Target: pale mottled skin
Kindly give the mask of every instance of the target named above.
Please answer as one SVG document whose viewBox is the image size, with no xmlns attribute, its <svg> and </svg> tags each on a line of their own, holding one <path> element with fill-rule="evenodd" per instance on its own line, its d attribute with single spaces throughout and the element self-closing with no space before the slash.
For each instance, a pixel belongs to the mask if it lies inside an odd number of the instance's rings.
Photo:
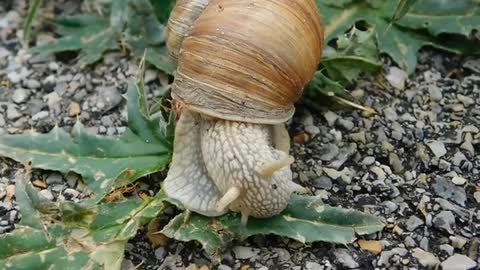
<svg viewBox="0 0 480 270">
<path fill-rule="evenodd" d="M 240 188 L 240 196 L 228 206 L 227 210 L 242 212 L 245 218 L 251 216 L 262 218 L 276 215 L 286 207 L 290 194 L 294 191 L 295 185 L 292 181 L 292 173 L 289 165 L 278 170 L 271 176 L 261 176 L 256 172 L 264 165 L 285 158 L 287 154 L 274 148 L 272 140 L 272 126 L 267 125 L 251 124 L 210 118 L 190 111 L 183 111 L 177 124 L 173 159 L 168 176 L 164 183 L 164 189 L 169 196 L 180 201 L 189 210 L 210 216 L 223 215 L 226 211 L 217 212 L 217 203 L 230 188 L 235 187 Z"/>
</svg>

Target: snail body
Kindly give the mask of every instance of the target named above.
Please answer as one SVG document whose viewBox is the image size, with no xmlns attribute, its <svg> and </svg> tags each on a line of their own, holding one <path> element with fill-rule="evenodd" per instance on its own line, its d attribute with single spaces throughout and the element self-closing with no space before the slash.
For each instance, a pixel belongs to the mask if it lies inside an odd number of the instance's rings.
<svg viewBox="0 0 480 270">
<path fill-rule="evenodd" d="M 178 1 L 171 15 L 167 29 L 167 46 L 172 57 L 178 64 L 171 95 L 181 106 L 180 118 L 177 124 L 172 165 L 164 184 L 167 195 L 182 202 L 187 209 L 209 216 L 223 215 L 228 210 L 241 212 L 245 223 L 248 216 L 269 217 L 280 213 L 286 206 L 291 193 L 302 188 L 293 182 L 290 168 L 293 158 L 288 155 L 290 140 L 284 124 L 294 114 L 294 104 L 301 96 L 304 88 L 313 76 L 320 61 L 323 42 L 323 32 L 320 17 L 314 0 L 186 0 Z"/>
</svg>

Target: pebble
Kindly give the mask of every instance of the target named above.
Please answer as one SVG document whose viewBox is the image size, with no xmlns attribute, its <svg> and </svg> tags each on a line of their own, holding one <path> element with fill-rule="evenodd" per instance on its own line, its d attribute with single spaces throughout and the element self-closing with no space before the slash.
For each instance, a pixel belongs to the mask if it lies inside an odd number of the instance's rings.
<svg viewBox="0 0 480 270">
<path fill-rule="evenodd" d="M 332 182 L 329 177 L 324 176 L 320 176 L 320 177 L 315 178 L 312 182 L 313 185 L 317 188 L 328 190 L 330 190 L 332 187 L 333 186 Z"/>
<path fill-rule="evenodd" d="M 218 266 L 217 270 L 231 270 L 233 269 L 229 266 L 224 264 L 222 264 Z"/>
<path fill-rule="evenodd" d="M 389 267 L 390 265 L 390 258 L 395 255 L 404 256 L 408 253 L 407 249 L 399 247 L 386 251 L 383 251 L 380 256 L 377 263 L 378 266 L 384 266 Z"/>
<path fill-rule="evenodd" d="M 456 235 L 458 236 L 450 236 L 449 238 L 451 242 L 451 245 L 455 248 L 461 249 L 465 246 L 468 241 L 469 240 L 464 237 L 460 236 Z"/>
<path fill-rule="evenodd" d="M 439 259 L 436 256 L 429 252 L 427 252 L 419 248 L 415 248 L 413 251 L 412 255 L 419 261 L 419 263 L 425 267 L 433 267 L 440 263 Z"/>
<path fill-rule="evenodd" d="M 309 261 L 308 260 L 305 264 L 305 269 L 308 270 L 324 270 L 325 268 L 321 265 L 315 262 Z"/>
<path fill-rule="evenodd" d="M 449 256 L 453 255 L 454 251 L 454 247 L 450 246 L 452 245 L 447 244 L 443 244 L 439 246 L 440 249 L 446 252 Z"/>
<path fill-rule="evenodd" d="M 318 152 L 320 156 L 320 159 L 324 161 L 330 161 L 334 159 L 338 154 L 339 152 L 339 147 L 334 144 L 327 144 L 325 145 L 324 145 L 318 149 Z"/>
<path fill-rule="evenodd" d="M 441 211 L 440 213 L 436 215 L 433 221 L 434 226 L 447 232 L 452 235 L 454 232 L 451 226 L 455 226 L 455 217 L 452 213 L 451 211 Z"/>
<path fill-rule="evenodd" d="M 475 192 L 474 195 L 474 197 L 478 204 L 479 202 L 480 204 L 480 192 Z"/>
<path fill-rule="evenodd" d="M 316 126 L 310 125 L 305 127 L 305 132 L 306 132 L 314 137 L 320 133 L 320 129 Z"/>
<path fill-rule="evenodd" d="M 351 137 L 352 141 L 359 143 L 366 144 L 366 135 L 364 131 L 359 132 L 350 134 L 350 139 Z"/>
<path fill-rule="evenodd" d="M 232 250 L 234 254 L 236 259 L 241 259 L 243 260 L 257 257 L 258 253 L 259 255 L 260 250 L 256 248 L 254 248 L 243 246 L 236 246 L 232 248 Z"/>
<path fill-rule="evenodd" d="M 443 143 L 439 141 L 433 141 L 427 144 L 429 148 L 430 148 L 432 152 L 437 158 L 441 158 L 443 156 L 447 153 L 444 143 Z"/>
<path fill-rule="evenodd" d="M 22 114 L 19 112 L 18 111 L 14 105 L 8 105 L 6 115 L 7 113 L 7 119 L 10 120 L 14 121 L 22 117 Z"/>
<path fill-rule="evenodd" d="M 369 166 L 375 163 L 375 157 L 371 156 L 368 156 L 364 158 L 362 162 L 363 165 Z"/>
<path fill-rule="evenodd" d="M 472 98 L 468 96 L 463 96 L 465 95 L 458 94 L 457 97 L 460 102 L 462 102 L 462 104 L 466 107 L 468 107 L 475 104 L 475 100 Z"/>
<path fill-rule="evenodd" d="M 428 89 L 431 100 L 437 102 L 441 101 L 443 97 L 442 93 L 441 88 L 435 85 L 429 85 Z"/>
<path fill-rule="evenodd" d="M 51 173 L 47 178 L 46 181 L 48 185 L 62 184 L 63 182 L 63 176 L 61 174 L 57 173 L 53 172 L 55 173 Z"/>
<path fill-rule="evenodd" d="M 99 96 L 98 100 L 96 104 L 99 109 L 101 109 L 101 111 L 105 112 L 109 111 L 119 105 L 122 101 L 122 97 L 115 87 L 100 87 L 100 89 L 98 89 L 99 95 Z"/>
<path fill-rule="evenodd" d="M 462 186 L 468 181 L 465 178 L 457 176 L 456 176 L 452 178 L 452 181 L 455 185 Z"/>
<path fill-rule="evenodd" d="M 333 126 L 338 118 L 340 117 L 335 113 L 331 111 L 327 111 L 327 112 L 323 114 L 323 115 L 327 122 L 329 126 Z"/>
<path fill-rule="evenodd" d="M 71 188 L 68 188 L 63 191 L 63 195 L 66 196 L 71 199 L 76 198 L 80 195 L 80 192 L 76 190 Z"/>
<path fill-rule="evenodd" d="M 157 260 L 163 260 L 167 254 L 167 252 L 165 248 L 166 247 L 160 247 L 156 249 L 155 249 L 154 253 Z"/>
<path fill-rule="evenodd" d="M 5 119 L 3 115 L 4 114 L 0 114 L 0 127 L 4 127 L 5 125 Z"/>
<path fill-rule="evenodd" d="M 347 249 L 338 249 L 334 251 L 334 255 L 335 255 L 337 261 L 344 266 L 351 269 L 357 268 L 360 266 L 359 265 L 354 259 L 350 253 Z"/>
<path fill-rule="evenodd" d="M 407 221 L 405 224 L 407 228 L 408 231 L 413 231 L 420 226 L 424 224 L 424 221 L 416 216 L 411 216 Z"/>
<path fill-rule="evenodd" d="M 329 177 L 334 180 L 335 180 L 341 177 L 342 176 L 342 172 L 340 171 L 338 171 L 332 168 L 323 168 L 323 172 Z"/>
<path fill-rule="evenodd" d="M 122 261 L 120 270 L 132 270 L 136 269 L 136 268 L 132 261 L 127 259 L 123 259 Z"/>
<path fill-rule="evenodd" d="M 389 72 L 385 77 L 390 84 L 391 85 L 395 88 L 399 90 L 404 90 L 405 88 L 405 83 L 408 76 L 406 72 L 396 67 L 390 67 Z"/>
<path fill-rule="evenodd" d="M 39 195 L 46 199 L 50 201 L 53 201 L 54 199 L 54 197 L 51 191 L 47 189 L 44 189 L 39 192 Z"/>
<path fill-rule="evenodd" d="M 29 89 L 37 89 L 41 87 L 41 83 L 37 80 L 33 79 L 28 79 L 30 80 L 25 81 L 24 85 Z"/>
<path fill-rule="evenodd" d="M 49 112 L 47 111 L 41 111 L 37 113 L 32 116 L 32 120 L 35 121 L 46 119 L 49 115 Z"/>
<path fill-rule="evenodd" d="M 461 254 L 454 254 L 440 264 L 443 270 L 470 270 L 476 267 L 478 265 L 473 260 L 466 256 Z"/>
<path fill-rule="evenodd" d="M 465 206 L 465 205 L 467 198 L 466 193 L 464 188 L 459 186 L 454 185 L 451 181 L 449 181 L 442 177 L 437 177 L 432 185 L 434 193 L 441 197 L 455 202 L 460 205 Z"/>
<path fill-rule="evenodd" d="M 30 94 L 29 93 L 27 90 L 23 89 L 16 89 L 13 94 L 12 96 L 12 100 L 17 104 L 21 104 L 25 102 L 28 98 Z"/>
</svg>

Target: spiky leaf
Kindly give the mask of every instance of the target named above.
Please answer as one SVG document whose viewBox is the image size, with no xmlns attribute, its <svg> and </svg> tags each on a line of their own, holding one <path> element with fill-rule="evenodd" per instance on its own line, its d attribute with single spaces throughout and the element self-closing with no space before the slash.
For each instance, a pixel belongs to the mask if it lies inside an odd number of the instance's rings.
<svg viewBox="0 0 480 270">
<path fill-rule="evenodd" d="M 171 143 L 162 135 L 158 119 L 152 119 L 146 109 L 143 91 L 143 85 L 131 82 L 127 93 L 128 105 L 128 128 L 123 135 L 116 137 L 105 137 L 88 133 L 79 122 L 75 125 L 71 134 L 60 128 L 56 127 L 48 134 L 40 134 L 35 132 L 18 135 L 6 135 L 0 136 L 0 155 L 5 156 L 24 163 L 30 162 L 34 168 L 60 171 L 64 173 L 75 172 L 83 176 L 83 180 L 92 191 L 96 193 L 96 200 L 100 199 L 114 188 L 122 186 L 148 174 L 158 171 L 169 163 Z"/>
<path fill-rule="evenodd" d="M 16 195 L 23 218 L 21 224 L 11 233 L 0 235 L 0 269 L 120 269 L 126 241 L 135 235 L 140 226 L 159 214 L 164 208 L 164 193 L 159 193 L 154 197 L 143 202 L 132 200 L 104 204 L 86 208 L 76 205 L 75 222 L 66 222 L 72 203 L 49 203 L 48 211 L 44 208 L 38 208 L 39 204 L 38 197 L 28 178 L 16 178 Z"/>
<path fill-rule="evenodd" d="M 411 74 L 414 70 L 417 62 L 417 58 L 416 54 L 419 49 L 425 46 L 431 46 L 457 53 L 464 53 L 466 48 L 471 53 L 480 51 L 474 44 L 470 46 L 465 46 L 465 40 L 460 40 L 456 42 L 445 42 L 439 37 L 420 31 L 416 31 L 415 25 L 411 20 L 422 6 L 422 18 L 417 21 L 424 23 L 424 28 L 434 34 L 443 33 L 452 33 L 449 29 L 439 27 L 431 29 L 425 20 L 428 16 L 435 16 L 437 10 L 442 10 L 452 5 L 457 5 L 457 1 L 427 0 L 419 1 L 411 8 L 412 17 L 407 13 L 399 22 L 391 24 L 391 19 L 396 8 L 394 1 L 354 0 L 336 2 L 330 1 L 317 0 L 318 5 L 326 23 L 324 28 L 327 42 L 348 30 L 356 23 L 360 21 L 365 21 L 375 29 L 377 33 L 377 40 L 380 51 L 389 55 L 403 68 Z M 454 19 L 441 15 L 436 25 L 447 25 L 454 20 L 459 20 L 466 24 L 461 28 L 457 29 L 454 33 L 462 34 L 466 34 L 466 30 L 477 29 L 480 24 L 476 23 L 479 17 L 478 11 L 476 9 L 472 14 L 455 12 L 456 16 Z M 476 0 L 462 0 L 459 6 L 473 5 Z"/>
<path fill-rule="evenodd" d="M 250 218 L 246 226 L 241 225 L 241 218 L 239 214 L 232 213 L 216 218 L 210 218 L 199 215 L 193 214 L 185 221 L 185 214 L 181 214 L 172 220 L 161 232 L 168 236 L 183 241 L 198 240 L 210 254 L 216 253 L 235 237 L 244 239 L 253 235 L 264 234 L 262 235 L 273 234 L 291 238 L 304 243 L 321 241 L 344 244 L 354 242 L 356 234 L 360 235 L 373 233 L 382 230 L 384 225 L 377 217 L 356 211 L 333 207 L 323 204 L 320 198 L 312 196 L 303 196 L 293 195 L 290 200 L 289 205 L 281 214 L 267 219 L 256 219 Z"/>
</svg>

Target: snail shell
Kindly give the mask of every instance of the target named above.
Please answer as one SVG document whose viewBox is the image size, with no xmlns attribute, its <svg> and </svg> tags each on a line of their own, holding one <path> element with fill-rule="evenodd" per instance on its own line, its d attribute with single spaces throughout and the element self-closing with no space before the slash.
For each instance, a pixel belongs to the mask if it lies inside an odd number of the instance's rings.
<svg viewBox="0 0 480 270">
<path fill-rule="evenodd" d="M 294 104 L 301 96 L 306 85 L 312 78 L 320 61 L 323 43 L 323 33 L 321 19 L 314 0 L 191 0 L 179 2 L 173 12 L 168 24 L 168 46 L 173 58 L 178 58 L 178 67 L 172 93 L 173 97 L 191 110 L 214 117 L 227 120 L 267 124 L 282 123 L 289 119 L 294 111 Z"/>
</svg>

